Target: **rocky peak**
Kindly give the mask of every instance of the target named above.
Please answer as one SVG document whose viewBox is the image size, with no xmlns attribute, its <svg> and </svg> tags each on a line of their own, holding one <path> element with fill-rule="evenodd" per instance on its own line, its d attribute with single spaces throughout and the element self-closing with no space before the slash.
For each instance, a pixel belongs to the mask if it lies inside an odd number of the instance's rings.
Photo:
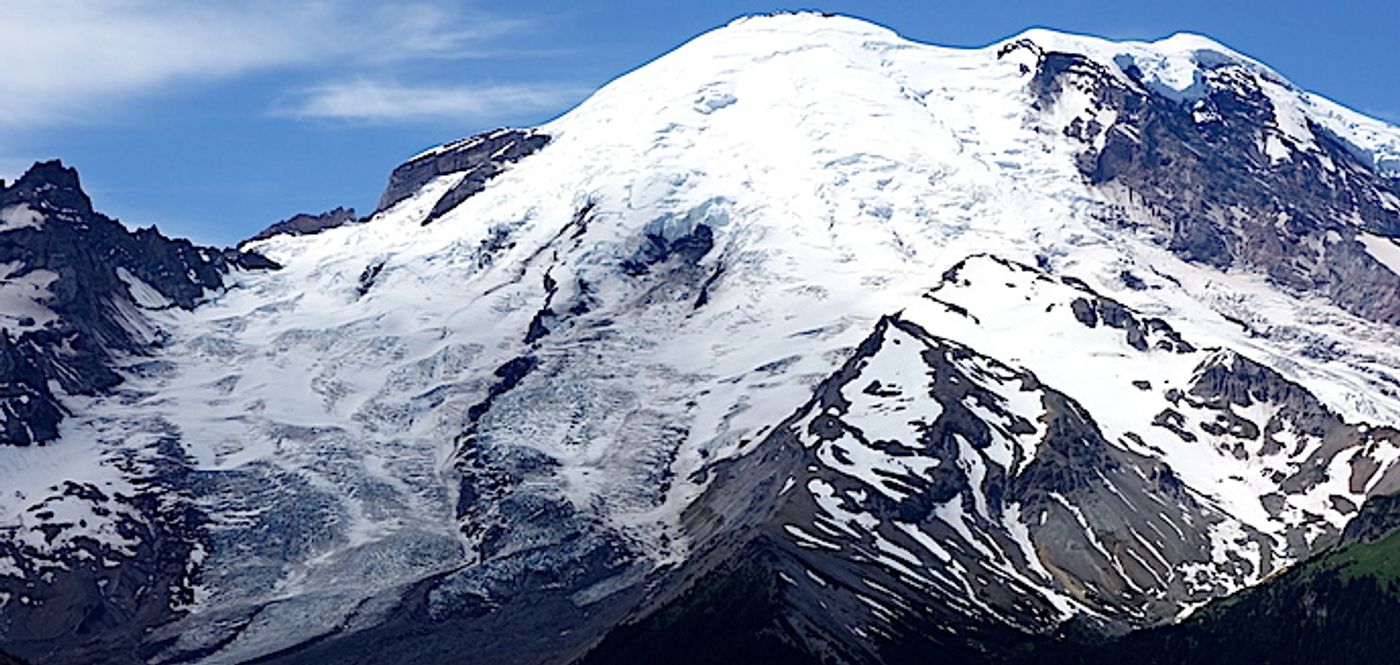
<svg viewBox="0 0 1400 665">
<path fill-rule="evenodd" d="M 360 221 L 353 208 L 337 207 L 331 210 L 318 214 L 300 213 L 271 225 L 250 238 L 246 242 L 258 241 L 278 235 L 310 235 L 329 229 Z"/>
<path fill-rule="evenodd" d="M 34 164 L 20 179 L 6 189 L 0 182 L 0 206 L 24 203 L 53 210 L 65 210 L 81 215 L 93 214 L 92 202 L 81 187 L 77 170 L 63 165 L 58 159 Z"/>
<path fill-rule="evenodd" d="M 146 353 L 160 338 L 158 328 L 145 319 L 145 311 L 169 307 L 192 308 L 209 294 L 222 290 L 225 276 L 232 269 L 272 268 L 276 265 L 257 254 L 198 246 L 186 240 L 168 238 L 153 227 L 133 230 L 94 210 L 75 170 L 56 160 L 38 163 L 0 194 L 0 298 L 9 306 L 0 319 L 13 339 L 0 348 L 0 411 L 7 415 L 2 443 L 26 445 L 54 440 L 63 410 L 50 386 L 50 381 L 69 394 L 96 394 L 114 387 L 123 380 L 115 368 L 117 356 Z"/>
</svg>

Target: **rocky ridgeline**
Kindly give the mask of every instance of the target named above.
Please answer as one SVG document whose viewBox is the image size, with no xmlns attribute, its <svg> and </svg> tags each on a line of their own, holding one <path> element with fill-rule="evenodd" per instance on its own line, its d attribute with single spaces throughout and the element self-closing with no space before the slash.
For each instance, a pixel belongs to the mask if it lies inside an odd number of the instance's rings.
<svg viewBox="0 0 1400 665">
<path fill-rule="evenodd" d="M 1078 167 L 1091 184 L 1108 189 L 1135 209 L 1148 211 L 1146 232 L 1182 258 L 1220 269 L 1240 268 L 1262 272 L 1270 281 L 1295 293 L 1322 294 L 1351 312 L 1378 322 L 1400 323 L 1400 277 L 1373 258 L 1357 240 L 1360 233 L 1400 237 L 1400 211 L 1395 204 L 1400 183 L 1362 161 L 1353 146 L 1314 122 L 1301 129 L 1282 126 L 1287 109 L 1279 109 L 1264 87 L 1290 85 L 1236 58 L 1207 52 L 1196 56 L 1202 62 L 1197 85 L 1181 93 L 1163 94 L 1134 64 L 1126 64 L 1127 83 L 1087 55 L 1046 50 L 1029 39 L 1004 46 L 1003 55 L 1019 49 L 1034 51 L 1039 63 L 1030 87 L 1041 109 L 1052 109 L 1072 91 L 1091 100 L 1061 131 L 1084 144 Z M 1123 223 L 1136 226 L 1145 220 L 1124 215 Z"/>
<path fill-rule="evenodd" d="M 90 395 L 110 388 L 122 380 L 112 369 L 115 354 L 140 353 L 161 342 L 159 331 L 142 322 L 141 309 L 168 306 L 189 309 L 223 288 L 224 276 L 233 269 L 272 269 L 276 265 L 258 254 L 196 246 L 187 240 L 167 238 L 153 227 L 133 230 L 95 211 L 74 170 L 56 161 L 38 163 L 13 184 L 0 191 L 0 210 L 8 221 L 0 232 L 0 290 L 15 309 L 7 313 L 0 350 L 0 412 L 9 416 L 0 428 L 0 444 L 28 445 L 52 441 L 57 435 L 57 424 L 65 411 L 49 385 L 71 394 Z"/>
<path fill-rule="evenodd" d="M 394 169 L 376 208 L 376 212 L 384 211 L 416 192 L 431 179 L 448 174 L 460 174 L 462 179 L 441 197 L 423 223 L 427 224 L 458 205 L 484 188 L 487 181 L 499 174 L 509 165 L 539 150 L 549 142 L 549 136 L 535 131 L 510 129 L 499 129 L 442 146 L 416 157 Z"/>
<path fill-rule="evenodd" d="M 311 235 L 325 230 L 363 221 L 357 217 L 354 208 L 335 207 L 335 209 L 319 214 L 301 213 L 273 224 L 251 237 L 246 242 L 252 242 L 283 234 L 290 235 Z"/>
</svg>

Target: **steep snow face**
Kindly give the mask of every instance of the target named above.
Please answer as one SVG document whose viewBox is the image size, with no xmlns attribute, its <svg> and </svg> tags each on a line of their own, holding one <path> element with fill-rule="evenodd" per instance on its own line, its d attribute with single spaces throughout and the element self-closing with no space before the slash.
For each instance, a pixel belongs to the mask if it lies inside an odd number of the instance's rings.
<svg viewBox="0 0 1400 665">
<path fill-rule="evenodd" d="M 1136 68 L 1140 79 L 1155 92 L 1175 101 L 1195 101 L 1204 97 L 1207 92 L 1202 69 L 1227 62 L 1247 64 L 1261 74 L 1275 80 L 1283 80 L 1262 65 L 1205 36 L 1189 33 L 1179 33 L 1156 42 L 1113 41 L 1040 29 L 1031 29 L 1007 41 L 1012 44 L 1023 39 L 1031 41 L 1045 50 L 1081 54 L 1109 67 L 1126 82 L 1134 81 L 1127 71 Z"/>
<path fill-rule="evenodd" d="M 1323 97 L 1300 89 L 1269 67 L 1205 36 L 1189 33 L 1179 33 L 1155 42 L 1120 42 L 1033 28 L 1006 42 L 1029 40 L 1045 50 L 1079 54 L 1098 62 L 1125 83 L 1136 85 L 1139 81 L 1154 93 L 1180 103 L 1195 105 L 1211 93 L 1208 71 L 1223 66 L 1241 66 L 1255 77 L 1272 104 L 1277 127 L 1295 148 L 1316 149 L 1313 125 L 1330 133 L 1343 141 L 1364 161 L 1389 177 L 1400 176 L 1400 130 L 1393 125 L 1358 113 Z M 1280 142 L 1275 149 L 1290 150 Z"/>
<path fill-rule="evenodd" d="M 38 507 L 64 479 L 124 496 L 170 488 L 162 502 L 191 509 L 190 553 L 171 604 L 186 614 L 152 635 L 161 659 L 236 662 L 378 626 L 412 587 L 424 617 L 501 615 L 546 588 L 598 622 L 531 647 L 538 653 L 571 654 L 622 614 L 610 604 L 667 564 L 682 566 L 710 543 L 688 524 L 722 462 L 760 451 L 886 317 L 905 310 L 923 328 L 985 355 L 985 367 L 962 367 L 1002 393 L 995 412 L 959 405 L 989 422 L 1015 417 L 1026 429 L 940 457 L 898 454 L 876 445 L 847 445 L 843 456 L 807 441 L 829 474 L 782 488 L 871 533 L 933 566 L 945 539 L 961 539 L 960 564 L 1041 594 L 1035 621 L 1011 615 L 1013 603 L 967 609 L 1037 630 L 1076 613 L 1118 612 L 1134 626 L 1173 617 L 1183 606 L 1252 582 L 1337 530 L 1353 504 L 1389 477 L 1397 452 L 1386 437 L 1308 435 L 1285 417 L 1270 435 L 1289 453 L 1233 452 L 1227 434 L 1185 438 L 1153 423 L 1172 403 L 1164 387 L 1188 388 L 1209 352 L 1147 351 L 1071 315 L 1076 287 L 990 271 L 940 296 L 974 318 L 938 310 L 926 297 L 964 257 L 985 253 L 1079 280 L 1142 316 L 1160 317 L 1196 348 L 1233 348 L 1280 372 L 1349 422 L 1397 423 L 1395 333 L 1318 300 L 1295 297 L 1244 271 L 1226 273 L 1186 262 L 1126 224 L 1153 216 L 1119 191 L 1089 184 L 1078 161 L 1086 141 L 1102 149 L 1118 115 L 1071 91 L 1044 105 L 1030 85 L 1040 63 L 1031 48 L 950 49 L 917 44 L 859 20 L 805 14 L 737 20 L 610 84 L 568 115 L 535 130 L 540 137 L 505 164 L 437 173 L 367 221 L 302 236 L 279 235 L 246 245 L 284 266 L 275 272 L 234 272 L 225 292 L 191 312 L 167 307 L 139 278 L 122 277 L 134 303 L 131 325 L 152 324 L 166 335 L 154 357 L 130 357 L 120 393 L 75 401 L 58 449 L 82 450 L 82 465 L 26 450 L 26 490 L 0 495 L 0 525 L 40 552 L 73 540 L 30 538 L 46 526 Z M 1044 490 L 1035 506 L 993 498 L 988 478 L 1021 476 L 1042 441 L 1043 392 L 1012 387 L 1023 370 L 1084 405 L 1111 460 L 1129 460 L 1093 484 L 1093 506 Z M 1126 45 L 1032 31 L 1041 48 L 1081 52 L 1122 77 L 1134 66 L 1168 99 L 1190 102 L 1204 68 L 1239 56 L 1194 36 Z M 954 407 L 918 394 L 927 378 L 916 353 L 889 350 L 863 370 L 899 396 L 875 399 L 851 387 L 846 418 L 862 431 L 912 448 L 919 429 Z M 1302 95 L 1260 68 L 1289 150 L 1309 150 L 1304 134 L 1339 117 L 1361 129 L 1336 132 L 1381 165 L 1394 132 Z M 930 518 L 873 523 L 833 493 L 841 482 L 866 482 L 866 496 L 903 502 L 911 489 L 884 476 L 922 477 L 954 467 L 965 480 Z M 1146 539 L 1105 554 L 1105 589 L 1131 589 L 1132 601 L 1089 601 L 1075 578 L 1087 564 L 1038 559 L 1052 545 L 1047 515 L 1091 548 L 1104 528 Z M 1159 496 L 1137 486 L 1159 462 L 1175 470 L 1202 504 L 1170 503 L 1135 531 L 1103 506 L 1116 491 L 1138 508 Z M 109 541 L 113 557 L 131 553 L 125 514 L 94 503 L 66 529 Z M 1200 394 L 1172 426 L 1199 429 L 1223 412 L 1269 424 L 1283 407 L 1258 399 L 1243 416 Z M 1320 463 L 1328 480 L 1292 488 L 1265 507 L 1254 495 Z M 932 585 L 971 590 L 975 575 L 915 572 Z M 832 537 L 803 524 L 790 537 L 817 547 Z M 1346 466 L 1367 468 L 1367 484 L 1337 483 Z M 891 334 L 910 350 L 928 340 L 902 328 Z M 505 663 L 510 645 L 492 643 L 480 657 Z"/>
<path fill-rule="evenodd" d="M 1400 133 L 1394 125 L 1360 114 L 1314 93 L 1302 93 L 1299 98 L 1308 118 L 1344 140 L 1364 158 L 1372 163 L 1378 171 L 1392 178 L 1400 177 Z"/>
</svg>

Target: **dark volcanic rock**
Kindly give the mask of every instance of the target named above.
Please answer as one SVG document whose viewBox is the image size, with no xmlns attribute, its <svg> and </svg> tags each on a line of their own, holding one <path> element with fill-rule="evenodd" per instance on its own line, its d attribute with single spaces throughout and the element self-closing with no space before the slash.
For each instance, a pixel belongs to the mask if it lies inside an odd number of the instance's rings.
<svg viewBox="0 0 1400 665">
<path fill-rule="evenodd" d="M 550 137 L 539 132 L 508 129 L 499 129 L 435 149 L 397 167 L 391 174 L 388 185 L 377 204 L 376 213 L 385 210 L 416 192 L 430 180 L 445 174 L 465 172 L 465 177 L 439 200 L 424 223 L 428 223 L 455 207 L 484 188 L 486 182 L 500 173 L 509 165 L 537 151 L 549 142 Z"/>
<path fill-rule="evenodd" d="M 338 207 L 332 210 L 316 215 L 302 213 L 276 223 L 254 235 L 245 242 L 251 242 L 268 238 L 278 235 L 310 235 L 329 229 L 361 221 L 357 217 L 353 208 Z"/>
<path fill-rule="evenodd" d="M 29 445 L 55 439 L 58 434 L 57 427 L 64 414 L 63 408 L 52 393 L 42 370 L 31 362 L 24 352 L 15 345 L 8 330 L 0 330 L 0 445 Z M 31 349 L 33 342 L 25 342 Z"/>
<path fill-rule="evenodd" d="M 69 393 L 90 394 L 110 388 L 121 380 L 111 369 L 114 353 L 140 353 L 160 341 L 158 332 L 136 323 L 143 307 L 171 306 L 191 309 L 211 292 L 221 291 L 225 275 L 232 269 L 275 268 L 275 264 L 258 254 L 196 246 L 186 240 L 168 238 L 153 227 L 132 231 L 96 211 L 80 186 L 77 171 L 54 161 L 36 164 L 15 183 L 0 190 L 0 209 L 24 208 L 37 222 L 0 232 L 0 264 L 8 266 L 0 288 L 10 281 L 43 276 L 48 287 L 39 304 L 55 315 L 54 320 L 40 325 L 16 325 L 6 342 L 7 380 L 3 389 L 15 393 L 9 407 L 28 412 L 36 419 L 20 439 L 7 436 L 10 443 L 42 443 L 56 436 L 51 421 L 55 409 L 40 406 L 53 398 L 40 385 L 52 380 Z M 130 290 L 138 280 L 165 299 L 166 304 L 140 303 Z M 37 404 L 24 404 L 24 395 L 40 399 Z M 24 426 L 6 423 L 7 433 Z M 43 376 L 44 381 L 33 381 L 34 370 Z"/>
<path fill-rule="evenodd" d="M 1386 206 L 1385 198 L 1397 192 L 1397 182 L 1357 158 L 1352 148 L 1320 126 L 1310 125 L 1316 146 L 1299 146 L 1276 122 L 1274 105 L 1261 83 L 1271 77 L 1230 58 L 1201 56 L 1196 85 L 1178 97 L 1161 94 L 1131 65 L 1124 67 L 1128 83 L 1084 55 L 1044 51 L 1027 39 L 1006 48 L 1032 50 L 1040 59 L 1030 87 L 1042 111 L 1055 106 L 1066 89 L 1079 89 L 1094 99 L 1090 113 L 1111 110 L 1117 119 L 1107 128 L 1092 118 L 1076 118 L 1062 131 L 1085 145 L 1077 166 L 1085 178 L 1148 212 L 1149 226 L 1139 229 L 1185 259 L 1221 269 L 1242 268 L 1264 273 L 1273 283 L 1297 293 L 1321 293 L 1349 312 L 1377 321 L 1400 324 L 1400 278 L 1368 254 L 1356 238 L 1363 232 L 1392 238 L 1400 236 L 1400 214 Z M 1282 146 L 1288 157 L 1278 159 L 1268 145 Z M 1123 224 L 1134 224 L 1124 212 L 1118 216 Z"/>
<path fill-rule="evenodd" d="M 1234 455 L 1239 458 L 1289 456 L 1296 459 L 1289 473 L 1280 473 L 1274 478 L 1283 494 L 1305 493 L 1329 479 L 1331 460 L 1344 455 L 1349 458 L 1350 484 L 1355 492 L 1369 487 L 1380 493 L 1396 491 L 1398 480 L 1392 472 L 1376 480 L 1377 467 L 1372 458 L 1374 448 L 1400 440 L 1400 433 L 1391 428 L 1349 423 L 1300 384 L 1291 381 L 1272 369 L 1227 349 L 1213 353 L 1197 367 L 1188 390 L 1171 394 L 1181 407 L 1199 410 L 1213 417 L 1196 425 L 1202 432 L 1235 440 Z M 1171 429 L 1184 438 L 1195 436 L 1183 428 L 1180 414 L 1168 408 L 1153 424 Z M 1290 550 L 1299 557 L 1308 553 L 1301 526 L 1289 531 Z M 1296 437 L 1308 437 L 1320 443 L 1306 456 L 1296 452 Z M 1335 538 L 1338 529 L 1320 521 L 1311 526 Z M 1249 420 L 1262 411 L 1268 414 L 1267 420 Z M 1383 500 L 1369 511 L 1374 515 L 1386 505 Z M 1293 438 L 1283 435 L 1291 431 Z"/>
<path fill-rule="evenodd" d="M 71 502 L 87 504 L 95 514 L 116 516 L 116 530 L 127 543 L 113 543 L 103 538 L 80 535 L 61 548 L 49 550 L 16 540 L 0 543 L 0 555 L 21 563 L 21 574 L 0 574 L 0 596 L 29 601 L 0 604 L 0 619 L 5 649 L 37 662 L 56 662 L 132 664 L 151 662 L 154 652 L 141 646 L 149 627 L 168 622 L 193 601 L 191 556 L 208 520 L 202 511 L 179 497 L 194 475 L 176 441 L 166 437 L 155 445 L 161 455 L 151 458 L 149 471 L 163 483 L 139 488 L 132 494 L 113 493 L 94 484 L 66 481 L 52 488 L 53 494 L 30 509 L 48 522 L 43 525 L 46 536 L 85 528 L 59 516 L 43 517 L 45 512 Z"/>
<path fill-rule="evenodd" d="M 629 275 L 636 276 L 644 274 L 654 265 L 665 262 L 674 256 L 679 257 L 686 263 L 694 265 L 714 247 L 713 232 L 708 226 L 700 224 L 687 234 L 677 238 L 670 239 L 658 234 L 647 233 L 642 244 L 633 257 L 621 263 L 622 270 Z"/>
<path fill-rule="evenodd" d="M 1132 662 L 1146 665 L 1266 663 L 1284 665 L 1387 663 L 1396 661 L 1393 637 L 1400 628 L 1400 586 L 1396 582 L 1396 537 L 1388 537 L 1331 548 L 1254 587 L 1204 606 L 1180 623 L 1138 632 L 1107 643 L 1022 644 L 1016 648 L 1021 656 L 995 662 L 1043 665 L 1089 665 Z"/>
<path fill-rule="evenodd" d="M 1340 545 L 1377 541 L 1400 528 L 1400 495 L 1371 496 L 1362 507 L 1360 513 L 1345 526 Z"/>
<path fill-rule="evenodd" d="M 210 294 L 222 291 L 229 270 L 276 267 L 258 254 L 196 246 L 188 241 L 168 238 L 153 228 L 132 231 L 93 210 L 74 170 L 49 161 L 35 166 L 12 186 L 0 190 L 0 209 L 20 211 L 30 222 L 0 231 L 0 289 L 40 280 L 46 288 L 28 295 L 35 305 L 53 314 L 53 319 L 20 321 L 0 336 L 0 444 L 40 445 L 58 438 L 62 394 L 99 394 L 115 387 L 123 378 L 114 368 L 162 343 L 162 332 L 146 316 L 146 310 L 194 307 Z M 148 663 L 154 654 L 140 651 L 148 627 L 165 623 L 192 601 L 190 561 L 204 521 L 201 511 L 180 498 L 192 472 L 176 440 L 164 438 L 154 443 L 135 490 L 116 492 L 96 485 L 69 481 L 48 488 L 46 498 L 29 508 L 46 543 L 65 537 L 62 547 L 46 548 L 20 539 L 6 540 L 0 552 L 21 567 L 0 575 L 0 619 L 6 649 L 41 662 Z M 80 503 L 113 520 L 116 539 L 83 533 L 90 525 L 65 518 L 64 502 Z"/>
</svg>

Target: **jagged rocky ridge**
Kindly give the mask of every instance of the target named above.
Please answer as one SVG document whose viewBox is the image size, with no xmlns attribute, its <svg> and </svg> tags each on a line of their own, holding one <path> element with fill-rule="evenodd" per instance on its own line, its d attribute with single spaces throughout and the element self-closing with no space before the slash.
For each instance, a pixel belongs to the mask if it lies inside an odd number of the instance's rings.
<svg viewBox="0 0 1400 665">
<path fill-rule="evenodd" d="M 131 230 L 95 211 L 81 188 L 76 171 L 55 161 L 37 164 L 0 194 L 0 263 L 5 325 L 0 342 L 1 445 L 54 447 L 37 455 L 69 458 L 73 466 L 105 463 L 99 459 L 81 459 L 87 452 L 57 441 L 84 400 L 111 393 L 123 383 L 130 365 L 156 362 L 167 334 L 149 317 L 154 311 L 192 309 L 222 291 L 231 272 L 273 269 L 277 265 L 257 253 L 207 248 L 167 238 L 154 228 Z M 187 585 L 196 513 L 170 500 L 184 455 L 166 439 L 148 466 L 123 468 L 134 484 L 121 490 L 84 478 L 33 468 L 19 455 L 10 456 L 6 494 L 28 513 L 23 525 L 0 525 L 0 552 L 7 564 L 0 573 L 0 597 L 5 598 L 4 638 L 0 642 L 37 656 L 59 648 L 69 660 L 103 659 L 103 643 L 138 641 L 144 626 L 168 620 L 172 612 L 164 597 L 152 603 L 149 588 L 171 588 L 171 598 L 190 598 Z M 74 630 L 93 639 L 90 656 L 66 638 Z M 105 524 L 89 522 L 85 515 L 103 516 Z M 20 645 L 45 644 L 38 652 Z"/>
<path fill-rule="evenodd" d="M 1043 309 L 1117 339 L 1121 352 L 1173 354 L 1197 365 L 1184 386 L 1157 388 L 1165 410 L 1140 430 L 1165 429 L 1189 444 L 1205 438 L 1224 456 L 1289 459 L 1271 478 L 1282 491 L 1254 497 L 1274 521 L 1287 523 L 1278 542 L 1230 514 L 1237 511 L 1191 489 L 1141 436 L 1127 431 L 1119 445 L 1110 444 L 1085 408 L 1024 370 L 1013 369 L 957 343 L 937 338 L 902 316 L 884 319 L 839 372 L 755 454 L 739 460 L 710 487 L 715 495 L 743 495 L 730 484 L 769 480 L 750 500 L 763 507 L 740 548 L 727 541 L 719 547 L 730 553 L 678 596 L 607 638 L 584 662 L 627 662 L 676 652 L 681 662 L 727 662 L 733 652 L 702 649 L 716 633 L 788 662 L 921 662 L 931 653 L 968 662 L 1017 662 L 1024 648 L 1036 649 L 1035 663 L 1051 656 L 1109 663 L 1130 651 L 1089 648 L 1097 639 L 1156 624 L 1279 570 L 1271 551 L 1285 558 L 1306 557 L 1314 545 L 1336 542 L 1334 525 L 1293 505 L 1323 482 L 1332 463 L 1349 458 L 1351 487 L 1393 491 L 1394 471 L 1378 483 L 1364 451 L 1395 440 L 1400 431 L 1349 427 L 1298 385 L 1234 352 L 1195 348 L 1161 319 L 1141 316 L 1072 279 L 1056 280 L 1029 266 L 980 255 L 953 266 L 927 297 L 946 314 L 976 320 L 975 304 L 956 297 L 979 281 L 1019 291 L 1033 284 L 1069 292 Z M 1390 530 L 1388 496 L 1380 495 L 1348 529 L 1347 541 Z M 1326 496 L 1323 503 L 1353 514 L 1361 493 Z M 746 625 L 710 609 L 742 601 Z M 1271 416 L 1257 422 L 1236 412 L 1263 402 Z M 1304 435 L 1286 450 L 1274 437 L 1282 431 Z M 741 601 L 757 580 L 765 582 L 758 600 Z M 1151 381 L 1137 380 L 1122 388 L 1152 392 Z M 1022 320 L 1027 330 L 1053 329 L 1035 320 Z M 1027 298 L 1036 310 L 1046 304 L 1039 293 Z M 1173 406 L 1201 414 L 1188 422 Z M 726 522 L 726 540 L 743 532 Z M 1080 645 L 1060 649 L 1054 639 Z"/>
<path fill-rule="evenodd" d="M 1288 82 L 1255 64 L 1202 48 L 1194 54 L 1198 67 L 1189 88 L 1180 91 L 1155 89 L 1129 55 L 1118 56 L 1111 64 L 1097 62 L 1088 55 L 1043 48 L 1027 38 L 1004 46 L 1002 55 L 1025 49 L 1037 59 L 1030 88 L 1038 105 L 1072 104 L 1074 116 L 1063 132 L 1084 145 L 1077 164 L 1090 183 L 1117 192 L 1124 205 L 1145 214 L 1114 213 L 1115 220 L 1153 235 L 1179 256 L 1224 270 L 1237 266 L 1262 272 L 1273 282 L 1296 293 L 1321 294 L 1353 312 L 1373 320 L 1395 323 L 1400 315 L 1400 277 L 1367 252 L 1357 236 L 1368 233 L 1391 238 L 1400 233 L 1396 211 L 1400 201 L 1400 178 L 1374 169 L 1356 147 L 1305 114 L 1286 109 Z"/>
<path fill-rule="evenodd" d="M 305 235 L 314 234 L 329 229 L 360 221 L 353 208 L 338 207 L 317 215 L 301 213 L 273 224 L 251 237 L 248 242 L 263 240 L 280 234 L 299 235 Z"/>
<path fill-rule="evenodd" d="M 90 395 L 110 388 L 122 380 L 113 370 L 116 354 L 140 354 L 161 341 L 161 331 L 143 322 L 140 310 L 161 307 L 191 308 L 223 287 L 223 278 L 230 270 L 267 268 L 273 265 L 260 255 L 198 247 L 187 241 L 166 238 L 153 227 L 131 231 L 95 211 L 79 184 L 76 171 L 55 161 L 37 164 L 11 185 L 0 190 L 0 296 L 6 306 L 0 316 L 4 339 L 0 341 L 0 364 L 6 395 L 0 409 L 5 415 L 0 445 L 28 445 L 52 442 L 65 409 L 50 382 L 63 393 Z"/>
<path fill-rule="evenodd" d="M 1341 539 L 1359 508 L 1397 482 L 1396 334 L 1383 308 L 1360 306 L 1322 282 L 1289 282 L 1294 257 L 1255 252 L 1273 233 L 1250 219 L 1226 224 L 1213 210 L 1287 207 L 1286 162 L 1332 159 L 1339 175 L 1299 199 L 1308 238 L 1349 246 L 1325 255 L 1335 271 L 1390 271 L 1395 130 L 1324 104 L 1221 45 L 1188 35 L 1152 44 L 1120 44 L 1037 31 L 979 51 L 930 48 L 849 18 L 796 15 L 739 20 L 617 81 L 559 120 L 533 130 L 501 130 L 429 151 L 395 170 L 376 213 L 365 222 L 253 240 L 241 248 L 282 268 L 228 271 L 219 294 L 186 307 L 143 308 L 139 322 L 162 342 L 144 354 L 112 354 L 121 384 L 62 402 L 71 413 L 52 446 L 5 449 L 0 479 L 20 489 L 0 498 L 0 648 L 38 659 L 126 662 L 625 662 L 659 655 L 895 663 L 938 654 L 970 660 L 1169 624 L 1213 599 L 1253 586 Z M 1282 137 L 1283 117 L 1335 135 L 1350 159 Z M 1197 186 L 1200 200 L 1161 202 L 1155 182 Z M 1108 132 L 1152 138 L 1105 158 Z M 736 646 L 707 652 L 681 638 L 732 635 Z M 1212 139 L 1226 160 L 1180 167 Z M 1183 124 L 1196 103 L 1229 121 Z M 1234 88 L 1206 94 L 1227 72 Z"/>
</svg>

